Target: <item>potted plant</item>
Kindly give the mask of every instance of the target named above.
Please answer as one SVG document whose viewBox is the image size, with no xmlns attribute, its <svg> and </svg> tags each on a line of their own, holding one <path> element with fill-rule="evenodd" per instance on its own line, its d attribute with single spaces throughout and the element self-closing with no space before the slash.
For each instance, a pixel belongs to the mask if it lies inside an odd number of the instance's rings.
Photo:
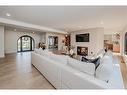
<svg viewBox="0 0 127 95">
<path fill-rule="evenodd" d="M 45 43 L 41 43 L 41 41 L 38 46 L 38 48 L 42 48 L 44 50 L 46 47 Z"/>
</svg>

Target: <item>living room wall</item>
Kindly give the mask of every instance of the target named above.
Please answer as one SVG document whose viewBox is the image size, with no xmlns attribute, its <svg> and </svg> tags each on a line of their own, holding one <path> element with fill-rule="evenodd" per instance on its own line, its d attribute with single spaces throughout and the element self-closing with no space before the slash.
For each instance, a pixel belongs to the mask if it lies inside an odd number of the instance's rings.
<svg viewBox="0 0 127 95">
<path fill-rule="evenodd" d="M 46 46 L 48 49 L 49 40 L 48 42 L 48 37 L 51 36 L 57 36 L 58 38 L 58 50 L 61 50 L 63 43 L 62 45 L 62 40 L 63 40 L 65 36 L 66 35 L 57 33 L 53 33 L 49 32 L 51 33 L 46 33 Z"/>
<path fill-rule="evenodd" d="M 4 26 L 0 26 L 0 58 L 5 56 L 4 53 Z"/>
<path fill-rule="evenodd" d="M 37 47 L 39 42 L 40 42 L 44 39 L 41 38 L 42 35 L 40 33 L 36 33 L 35 31 L 34 35 L 32 32 L 26 32 L 28 31 L 25 32 L 19 31 L 5 30 L 5 53 L 13 53 L 17 52 L 17 41 L 19 38 L 20 37 L 24 35 L 28 35 L 32 37 L 35 41 L 35 47 Z"/>
<path fill-rule="evenodd" d="M 103 49 L 104 45 L 104 28 L 89 28 L 91 29 L 86 29 L 78 31 L 72 32 L 71 35 L 71 46 L 72 44 L 75 48 L 74 49 L 75 53 L 77 53 L 77 46 L 89 47 L 88 48 L 88 54 L 90 55 L 92 51 L 94 55 L 95 54 L 101 49 Z M 88 42 L 76 42 L 76 34 L 86 34 L 84 33 L 89 33 L 90 35 L 90 41 Z"/>
</svg>

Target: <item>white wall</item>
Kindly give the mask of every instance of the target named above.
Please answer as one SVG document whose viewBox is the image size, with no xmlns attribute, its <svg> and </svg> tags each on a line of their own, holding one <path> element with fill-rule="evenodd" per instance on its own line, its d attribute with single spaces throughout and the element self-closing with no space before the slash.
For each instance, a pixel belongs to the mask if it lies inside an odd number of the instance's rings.
<svg viewBox="0 0 127 95">
<path fill-rule="evenodd" d="M 4 26 L 0 26 L 0 58 L 5 56 L 4 51 Z"/>
<path fill-rule="evenodd" d="M 48 48 L 48 37 L 51 36 L 58 36 L 58 50 L 60 50 L 62 46 L 62 39 L 64 39 L 64 35 L 63 34 L 55 33 L 36 33 L 35 31 L 35 34 L 28 32 L 21 32 L 17 31 L 5 30 L 5 53 L 16 53 L 17 51 L 17 41 L 19 38 L 20 37 L 24 35 L 28 35 L 32 37 L 33 39 L 34 37 L 35 43 L 35 47 L 38 47 L 38 43 L 41 42 L 47 43 L 46 44 L 47 46 L 46 47 Z"/>
<path fill-rule="evenodd" d="M 20 37 L 24 35 L 28 35 L 32 37 L 35 41 L 35 47 L 37 47 L 39 42 L 41 41 L 41 35 L 36 33 L 35 31 L 35 34 L 28 32 L 22 32 L 7 30 L 5 30 L 5 53 L 13 53 L 17 52 L 17 41 L 19 38 Z"/>
<path fill-rule="evenodd" d="M 42 43 L 46 43 L 46 33 L 41 33 L 41 41 Z"/>
<path fill-rule="evenodd" d="M 92 51 L 94 55 L 95 54 L 101 49 L 103 49 L 104 45 L 104 28 L 93 28 L 91 29 L 87 29 L 80 31 L 78 31 L 71 33 L 71 45 L 72 45 L 76 48 L 74 50 L 76 54 L 77 52 L 77 46 L 81 46 L 88 47 L 88 54 L 90 55 Z M 88 42 L 76 42 L 76 37 L 75 39 L 77 33 L 78 34 L 84 34 L 85 33 L 89 33 L 90 35 L 90 41 Z"/>
<path fill-rule="evenodd" d="M 125 34 L 127 31 L 127 27 L 122 31 L 120 33 L 120 45 L 121 49 L 120 52 L 124 58 L 124 60 L 126 63 L 127 65 L 127 56 L 124 51 L 125 49 L 124 44 L 125 46 L 125 41 L 124 43 L 125 39 Z"/>
<path fill-rule="evenodd" d="M 127 32 L 127 28 L 124 29 L 126 30 L 121 31 L 120 34 L 120 40 L 121 52 L 122 55 L 125 55 L 124 49 L 125 49 L 124 45 L 126 44 L 124 44 L 125 38 L 125 33 Z"/>
<path fill-rule="evenodd" d="M 48 42 L 48 37 L 51 36 L 58 36 L 58 50 L 61 50 L 63 44 L 62 43 L 63 38 L 64 40 L 65 35 L 64 34 L 54 33 L 46 33 L 46 48 L 48 48 L 49 40 Z"/>
</svg>

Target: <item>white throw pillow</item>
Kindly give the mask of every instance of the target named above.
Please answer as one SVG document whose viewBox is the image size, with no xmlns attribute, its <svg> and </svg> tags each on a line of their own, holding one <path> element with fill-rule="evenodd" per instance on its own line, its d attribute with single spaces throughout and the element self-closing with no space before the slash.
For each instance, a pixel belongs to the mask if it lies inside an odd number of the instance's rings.
<svg viewBox="0 0 127 95">
<path fill-rule="evenodd" d="M 112 61 L 112 58 L 109 56 L 105 55 L 101 60 L 100 64 L 96 70 L 96 78 L 100 79 L 107 82 L 107 84 L 110 80 L 111 82 L 111 79 L 113 76 L 114 69 Z"/>
<path fill-rule="evenodd" d="M 95 74 L 95 65 L 92 63 L 81 62 L 81 61 L 71 58 L 68 58 L 68 65 L 69 65 L 74 68 L 80 71 L 88 74 L 93 75 Z"/>
<path fill-rule="evenodd" d="M 100 57 L 101 58 L 104 56 L 105 52 L 104 48 L 103 50 L 102 48 L 97 54 L 96 58 Z"/>
</svg>

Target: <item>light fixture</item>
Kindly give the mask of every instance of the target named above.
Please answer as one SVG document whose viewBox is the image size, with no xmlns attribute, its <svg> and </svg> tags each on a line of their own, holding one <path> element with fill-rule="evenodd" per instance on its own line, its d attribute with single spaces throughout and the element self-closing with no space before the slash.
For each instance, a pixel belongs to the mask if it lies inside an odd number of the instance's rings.
<svg viewBox="0 0 127 95">
<path fill-rule="evenodd" d="M 35 34 L 35 32 L 31 32 L 34 34 Z"/>
<path fill-rule="evenodd" d="M 6 17 L 7 15 L 8 17 L 12 15 L 10 13 L 6 13 Z"/>
<path fill-rule="evenodd" d="M 68 36 L 67 34 L 66 37 Z"/>
</svg>

